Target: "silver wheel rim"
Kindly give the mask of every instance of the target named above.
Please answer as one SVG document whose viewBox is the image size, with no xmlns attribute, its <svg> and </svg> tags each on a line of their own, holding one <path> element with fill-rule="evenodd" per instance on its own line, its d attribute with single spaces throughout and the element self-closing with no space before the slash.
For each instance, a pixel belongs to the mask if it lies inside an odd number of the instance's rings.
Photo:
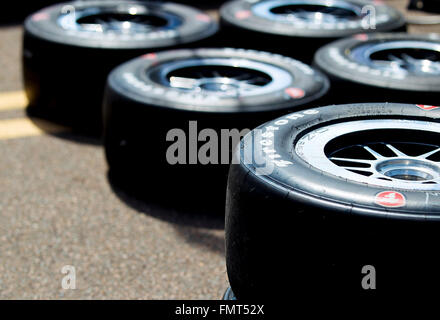
<svg viewBox="0 0 440 320">
<path fill-rule="evenodd" d="M 169 30 L 175 28 L 181 24 L 181 19 L 175 15 L 164 11 L 152 11 L 143 6 L 126 4 L 111 8 L 102 8 L 98 7 L 94 8 L 77 9 L 73 12 L 68 12 L 60 15 L 58 19 L 58 23 L 62 28 L 72 31 L 78 31 L 97 34 L 122 35 L 130 35 Z"/>
<path fill-rule="evenodd" d="M 428 76 L 440 76 L 440 44 L 425 41 L 409 40 L 401 40 L 403 41 L 369 42 L 358 46 L 351 50 L 351 55 L 354 59 L 362 64 L 370 66 L 371 68 L 403 74 L 408 74 Z"/>
<path fill-rule="evenodd" d="M 415 138 L 422 132 L 440 137 L 440 124 L 413 120 L 365 120 L 339 123 L 320 128 L 309 132 L 298 140 L 295 146 L 295 152 L 305 161 L 315 168 L 325 173 L 337 176 L 341 179 L 389 188 L 419 191 L 440 191 L 440 142 L 431 141 L 424 143 Z M 381 142 L 377 138 L 367 142 L 375 132 L 385 132 L 398 136 L 404 132 L 413 134 L 402 136 L 402 141 L 387 141 L 386 135 Z M 364 142 L 357 144 L 348 143 L 345 147 L 338 145 L 335 151 L 328 147 L 335 141 L 349 141 L 349 135 L 358 135 L 364 137 Z M 412 150 L 410 154 L 404 150 Z"/>
<path fill-rule="evenodd" d="M 174 61 L 162 64 L 156 68 L 149 71 L 147 76 L 159 83 L 163 85 L 188 92 L 200 93 L 201 92 L 227 97 L 259 95 L 273 92 L 287 88 L 293 79 L 290 73 L 278 67 L 264 63 L 245 59 L 217 58 L 206 58 L 202 59 L 191 59 Z M 201 75 L 192 77 L 186 76 L 172 76 L 180 71 L 192 69 L 190 68 L 199 68 Z M 236 71 L 237 77 L 228 76 L 221 72 L 226 69 Z"/>
<path fill-rule="evenodd" d="M 334 0 L 314 0 L 310 1 L 296 0 L 277 0 L 273 1 L 263 1 L 254 5 L 252 9 L 255 15 L 270 20 L 292 23 L 309 24 L 335 24 L 339 22 L 343 22 L 363 19 L 365 16 L 362 12 L 362 7 L 344 1 Z M 288 7 L 293 8 L 290 10 L 286 7 Z M 286 10 L 281 9 L 286 8 Z"/>
</svg>

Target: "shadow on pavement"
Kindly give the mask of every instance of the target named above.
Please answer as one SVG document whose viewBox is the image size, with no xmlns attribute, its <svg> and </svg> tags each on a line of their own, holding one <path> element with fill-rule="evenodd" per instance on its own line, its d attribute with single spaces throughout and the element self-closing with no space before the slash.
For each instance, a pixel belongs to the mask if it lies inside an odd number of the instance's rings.
<svg viewBox="0 0 440 320">
<path fill-rule="evenodd" d="M 199 206 L 196 202 L 194 205 L 175 197 L 171 193 L 169 197 L 157 197 L 153 194 L 151 198 L 143 196 L 141 200 L 135 193 L 135 192 L 120 184 L 110 170 L 107 175 L 108 180 L 113 191 L 121 200 L 134 209 L 138 211 L 164 221 L 172 223 L 181 226 L 210 229 L 215 229 L 219 230 L 224 229 L 224 215 L 217 210 L 212 210 L 203 204 Z"/>
<path fill-rule="evenodd" d="M 219 234 L 218 231 L 224 230 L 224 216 L 218 212 L 213 212 L 197 206 L 191 207 L 187 204 L 175 199 L 171 194 L 168 200 L 155 198 L 144 200 L 139 199 L 120 185 L 109 171 L 107 177 L 113 191 L 117 197 L 130 207 L 141 213 L 167 222 L 173 224 L 177 234 L 189 244 L 204 248 L 216 253 L 224 255 L 225 249 L 224 238 L 223 233 Z"/>
<path fill-rule="evenodd" d="M 225 240 L 223 235 L 213 234 L 211 230 L 206 230 L 195 228 L 188 227 L 176 226 L 176 231 L 180 237 L 184 239 L 189 244 L 204 248 L 216 253 L 224 255 L 225 253 Z"/>
<path fill-rule="evenodd" d="M 98 146 L 102 146 L 102 138 L 100 134 L 94 133 L 90 133 L 72 130 L 72 129 L 68 127 L 53 121 L 35 116 L 27 110 L 28 117 L 33 124 L 41 130 L 47 134 L 63 139 L 82 144 L 86 144 Z"/>
</svg>

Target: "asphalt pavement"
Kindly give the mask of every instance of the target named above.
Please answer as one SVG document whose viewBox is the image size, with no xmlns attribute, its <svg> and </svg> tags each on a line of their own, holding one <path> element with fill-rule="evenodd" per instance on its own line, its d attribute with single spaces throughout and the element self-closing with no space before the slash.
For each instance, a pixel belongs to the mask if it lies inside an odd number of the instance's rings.
<svg viewBox="0 0 440 320">
<path fill-rule="evenodd" d="M 22 88 L 20 59 L 22 26 L 1 26 L 0 34 L 0 299 L 220 299 L 228 286 L 224 256 L 224 226 L 223 217 L 211 213 L 209 208 L 202 208 L 199 213 L 183 212 L 178 207 L 137 201 L 110 184 L 103 149 L 98 139 L 75 135 L 61 127 L 51 131 L 51 125 L 27 118 Z M 64 266 L 74 266 L 76 276 L 76 290 L 66 290 L 62 288 L 62 278 L 69 274 L 60 273 Z"/>
</svg>

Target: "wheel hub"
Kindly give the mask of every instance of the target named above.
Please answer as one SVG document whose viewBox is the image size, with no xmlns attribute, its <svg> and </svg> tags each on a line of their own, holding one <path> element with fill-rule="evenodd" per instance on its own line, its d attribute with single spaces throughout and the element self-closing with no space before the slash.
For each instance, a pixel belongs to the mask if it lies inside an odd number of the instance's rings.
<svg viewBox="0 0 440 320">
<path fill-rule="evenodd" d="M 206 58 L 202 59 L 183 59 L 165 63 L 148 72 L 147 76 L 153 80 L 163 85 L 188 92 L 192 91 L 196 93 L 203 91 L 207 93 L 225 97 L 236 96 L 248 96 L 262 94 L 285 88 L 294 80 L 292 76 L 284 70 L 276 66 L 260 62 L 244 59 L 220 58 Z"/>
<path fill-rule="evenodd" d="M 394 159 L 390 160 L 380 161 L 376 164 L 376 168 L 377 172 L 389 178 L 407 181 L 418 181 L 423 182 L 430 181 L 434 179 L 438 179 L 440 176 L 440 170 L 439 166 L 430 161 L 426 160 L 420 160 L 412 158 L 403 158 L 401 159 Z"/>
<path fill-rule="evenodd" d="M 73 30 L 101 34 L 135 34 L 153 32 L 161 30 L 166 30 L 175 28 L 181 24 L 180 18 L 170 13 L 163 11 L 149 10 L 145 7 L 141 6 L 129 6 L 125 7 L 117 7 L 113 8 L 101 7 L 71 10 L 60 16 L 58 22 L 65 30 Z"/>
<path fill-rule="evenodd" d="M 347 180 L 385 187 L 409 190 L 440 190 L 440 128 L 440 124 L 413 120 L 379 119 L 375 120 L 362 120 L 333 124 L 307 133 L 296 142 L 295 151 L 301 158 L 312 166 L 321 171 Z"/>
<path fill-rule="evenodd" d="M 357 61 L 379 70 L 396 72 L 401 73 L 408 73 L 418 75 L 425 75 L 440 76 L 440 45 L 431 42 L 423 41 L 403 40 L 405 41 L 395 41 L 368 43 L 363 44 L 353 49 L 351 54 Z"/>
<path fill-rule="evenodd" d="M 334 24 L 343 21 L 358 20 L 366 16 L 362 12 L 362 8 L 358 6 L 342 1 L 336 0 L 332 0 L 328 1 L 322 0 L 305 1 L 301 0 L 278 0 L 273 1 L 263 1 L 254 5 L 253 10 L 256 15 L 267 19 L 290 22 L 303 22 L 315 24 L 321 24 L 325 23 L 330 24 Z"/>
</svg>

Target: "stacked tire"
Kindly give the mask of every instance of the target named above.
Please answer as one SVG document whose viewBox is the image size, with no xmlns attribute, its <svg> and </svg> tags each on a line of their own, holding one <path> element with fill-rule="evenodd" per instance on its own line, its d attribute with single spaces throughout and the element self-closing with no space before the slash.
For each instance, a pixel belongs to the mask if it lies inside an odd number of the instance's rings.
<svg viewBox="0 0 440 320">
<path fill-rule="evenodd" d="M 361 0 L 341 0 L 328 2 L 320 0 L 302 1 L 294 0 L 258 1 L 236 0 L 223 5 L 220 12 L 221 16 L 222 35 L 228 46 L 237 46 L 280 53 L 310 63 L 317 49 L 326 44 L 337 39 L 365 32 L 383 32 L 405 30 L 405 19 L 398 11 L 393 8 L 380 3 Z"/>
<path fill-rule="evenodd" d="M 35 0 L 31 1 L 17 1 L 9 2 L 3 9 L 0 13 L 0 23 L 15 23 L 19 22 L 20 23 L 30 14 L 46 6 L 48 6 L 58 2 L 62 2 L 63 1 L 51 0 Z"/>
<path fill-rule="evenodd" d="M 198 10 L 180 4 L 133 1 L 79 1 L 51 6 L 41 10 L 27 18 L 25 25 L 23 57 L 25 89 L 30 103 L 30 113 L 65 124 L 82 131 L 101 132 L 102 122 L 102 99 L 107 76 L 114 67 L 130 59 L 152 51 L 196 45 L 207 45 L 207 39 L 217 31 L 217 25 L 210 17 Z"/>
<path fill-rule="evenodd" d="M 247 135 L 237 150 L 240 164 L 230 166 L 226 211 L 226 252 L 228 276 L 233 290 L 238 299 L 282 299 L 286 291 L 305 298 L 317 297 L 328 299 L 356 296 L 363 293 L 387 297 L 401 295 L 424 295 L 435 290 L 440 283 L 438 272 L 440 265 L 435 253 L 439 239 L 440 195 L 440 107 L 402 104 L 370 103 L 330 106 L 291 114 L 266 123 Z"/>
<path fill-rule="evenodd" d="M 250 129 L 265 121 L 290 111 L 303 109 L 317 102 L 328 90 L 328 78 L 306 65 L 290 58 L 263 52 L 225 48 L 166 51 L 137 58 L 115 69 L 109 76 L 104 104 L 105 121 L 104 132 L 104 141 L 107 158 L 114 181 L 136 190 L 140 198 L 168 196 L 171 191 L 174 198 L 186 199 L 191 202 L 210 202 L 210 208 L 223 211 L 227 176 L 233 145 L 237 143 L 243 130 Z M 227 134 L 235 132 L 235 139 Z"/>
<path fill-rule="evenodd" d="M 440 97 L 440 36 L 435 34 L 379 33 L 377 34 L 361 34 L 331 43 L 319 49 L 314 58 L 314 65 L 329 76 L 333 88 L 328 96 L 328 103 L 380 102 L 385 100 L 394 102 L 428 104 L 437 104 Z"/>
</svg>

